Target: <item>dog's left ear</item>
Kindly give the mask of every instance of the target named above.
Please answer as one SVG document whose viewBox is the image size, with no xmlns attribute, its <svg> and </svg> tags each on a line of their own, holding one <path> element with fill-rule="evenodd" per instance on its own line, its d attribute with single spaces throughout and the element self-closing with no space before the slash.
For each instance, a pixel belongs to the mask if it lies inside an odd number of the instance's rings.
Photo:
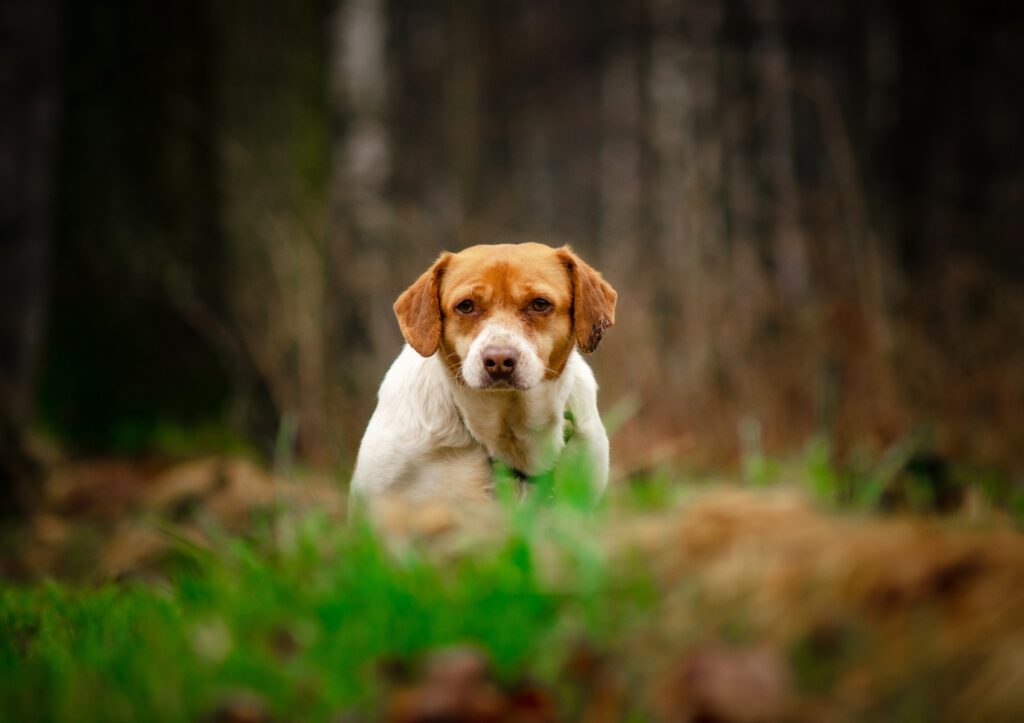
<svg viewBox="0 0 1024 723">
<path fill-rule="evenodd" d="M 440 341 L 442 321 L 439 294 L 441 277 L 451 258 L 451 253 L 444 252 L 435 263 L 398 297 L 393 307 L 399 323 L 403 336 L 412 348 L 425 357 L 431 356 L 436 350 Z"/>
<path fill-rule="evenodd" d="M 564 246 L 557 252 L 568 269 L 573 289 L 573 329 L 579 349 L 584 353 L 592 353 L 599 345 L 605 332 L 614 324 L 617 293 L 609 283 L 603 279 L 602 275 L 573 252 L 569 246 Z"/>
</svg>

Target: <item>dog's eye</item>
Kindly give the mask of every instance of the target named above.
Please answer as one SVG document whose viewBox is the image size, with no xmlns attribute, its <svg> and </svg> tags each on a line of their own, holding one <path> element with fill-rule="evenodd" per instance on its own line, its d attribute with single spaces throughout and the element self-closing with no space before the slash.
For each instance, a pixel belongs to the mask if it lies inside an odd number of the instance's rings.
<svg viewBox="0 0 1024 723">
<path fill-rule="evenodd" d="M 468 314 L 473 312 L 475 307 L 473 301 L 469 299 L 465 299 L 456 305 L 455 309 L 460 313 L 464 314 Z"/>
<path fill-rule="evenodd" d="M 548 310 L 553 305 L 545 299 L 541 298 L 537 298 L 531 302 L 531 307 L 534 311 L 539 312 L 543 312 Z"/>
</svg>

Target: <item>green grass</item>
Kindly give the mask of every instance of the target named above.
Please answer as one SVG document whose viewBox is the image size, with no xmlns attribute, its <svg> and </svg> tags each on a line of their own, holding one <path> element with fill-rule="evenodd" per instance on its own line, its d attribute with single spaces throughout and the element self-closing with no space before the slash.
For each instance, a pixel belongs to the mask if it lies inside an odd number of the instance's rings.
<svg viewBox="0 0 1024 723">
<path fill-rule="evenodd" d="M 7 720 L 152 721 L 196 720 L 236 691 L 257 691 L 274 717 L 292 720 L 330 720 L 341 712 L 372 708 L 380 693 L 379 661 L 415 658 L 419 653 L 445 645 L 471 643 L 488 653 L 501 680 L 526 673 L 553 676 L 568 637 L 600 641 L 613 633 L 625 607 L 641 606 L 652 598 L 639 575 L 623 586 L 624 576 L 608 579 L 592 538 L 583 532 L 589 517 L 577 504 L 561 504 L 556 511 L 546 505 L 508 507 L 509 533 L 487 544 L 485 550 L 438 556 L 425 551 L 388 549 L 365 525 L 344 526 L 322 514 L 278 517 L 244 540 L 224 538 L 210 550 L 182 545 L 167 581 L 126 583 L 79 589 L 56 584 L 0 588 L 0 717 Z M 552 585 L 538 565 L 538 545 L 553 538 L 568 575 Z"/>
<path fill-rule="evenodd" d="M 691 492 L 667 475 L 633 482 L 627 493 L 598 505 L 574 465 L 561 466 L 524 505 L 503 492 L 502 532 L 451 548 L 384 543 L 365 524 L 346 525 L 322 512 L 300 516 L 285 512 L 265 518 L 241 539 L 217 535 L 207 548 L 181 542 L 159 579 L 78 587 L 52 582 L 23 587 L 0 582 L 0 721 L 177 721 L 202 719 L 235 694 L 256 693 L 275 720 L 329 721 L 354 711 L 375 720 L 387 685 L 380 668 L 389 661 L 416 661 L 423 653 L 448 645 L 471 644 L 486 652 L 500 681 L 537 680 L 564 702 L 574 697 L 563 689 L 566 660 L 580 641 L 602 650 L 629 650 L 659 640 L 662 611 L 670 609 L 691 611 L 685 634 L 741 646 L 753 643 L 742 605 L 723 615 L 703 606 L 699 580 L 662 590 L 644 560 L 620 557 L 613 564 L 603 544 L 612 519 L 674 506 Z M 870 508 L 895 476 L 892 459 L 839 473 L 825 447 L 813 444 L 804 455 L 789 461 L 748 460 L 744 468 L 750 486 L 769 486 L 794 478 L 826 504 Z M 790 659 L 798 681 L 808 690 L 827 690 L 847 663 L 845 655 L 836 657 L 832 635 L 793 649 Z"/>
</svg>

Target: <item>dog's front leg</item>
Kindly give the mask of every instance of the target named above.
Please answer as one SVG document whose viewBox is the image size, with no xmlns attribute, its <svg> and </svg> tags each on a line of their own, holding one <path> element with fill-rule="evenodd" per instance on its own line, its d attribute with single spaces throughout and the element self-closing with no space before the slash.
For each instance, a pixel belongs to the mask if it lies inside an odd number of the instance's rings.
<svg viewBox="0 0 1024 723">
<path fill-rule="evenodd" d="M 583 467 L 582 472 L 590 479 L 593 492 L 599 497 L 607 485 L 609 470 L 609 441 L 596 407 L 583 414 L 573 411 L 573 427 L 564 452 L 568 459 Z"/>
</svg>

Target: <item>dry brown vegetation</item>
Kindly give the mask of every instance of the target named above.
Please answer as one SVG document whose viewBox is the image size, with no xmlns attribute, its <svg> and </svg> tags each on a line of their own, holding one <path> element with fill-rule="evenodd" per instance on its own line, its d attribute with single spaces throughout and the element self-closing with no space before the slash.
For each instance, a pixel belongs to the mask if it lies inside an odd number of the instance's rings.
<svg viewBox="0 0 1024 723">
<path fill-rule="evenodd" d="M 580 558 L 566 553 L 565 540 L 575 538 L 597 551 L 611 583 L 602 605 L 620 606 L 620 618 L 599 642 L 569 628 L 551 635 L 557 669 L 545 671 L 543 682 L 526 672 L 515 678 L 496 674 L 485 651 L 472 646 L 380 662 L 383 690 L 377 715 L 388 721 L 616 721 L 639 713 L 653 720 L 810 721 L 896 719 L 1011 721 L 1024 714 L 1024 545 L 1004 514 L 982 507 L 964 508 L 954 517 L 866 516 L 821 511 L 793 487 L 766 493 L 714 485 L 681 501 L 646 511 L 631 509 L 618 490 L 600 517 L 540 518 L 530 537 L 537 553 L 541 589 L 553 597 L 580 595 Z M 95 580 L 161 576 L 174 550 L 184 544 L 214 550 L 228 530 L 248 531 L 261 514 L 294 519 L 304 508 L 342 509 L 336 489 L 314 481 L 279 480 L 247 462 L 225 457 L 176 466 L 93 463 L 58 470 L 45 509 L 33 520 L 7 571 L 33 575 L 74 573 Z M 442 506 L 390 510 L 380 528 L 399 559 L 414 550 L 444 565 L 495 554 L 512 530 L 503 514 L 465 517 Z M 645 604 L 615 602 L 619 594 L 639 583 Z M 266 719 L 265 704 L 258 702 L 247 714 Z M 237 714 L 229 698 L 224 716 Z"/>
</svg>

